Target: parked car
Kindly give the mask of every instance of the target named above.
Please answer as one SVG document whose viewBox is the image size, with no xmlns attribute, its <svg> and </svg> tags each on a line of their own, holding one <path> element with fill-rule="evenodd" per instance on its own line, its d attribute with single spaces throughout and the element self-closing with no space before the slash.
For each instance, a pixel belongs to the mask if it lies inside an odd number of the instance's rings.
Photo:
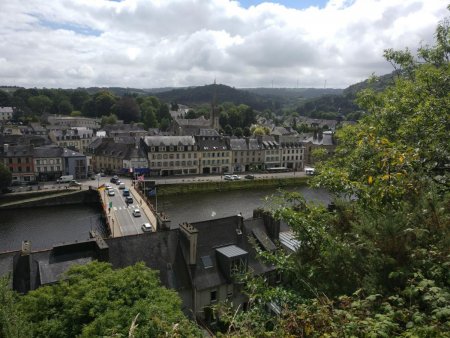
<svg viewBox="0 0 450 338">
<path fill-rule="evenodd" d="M 236 175 L 232 175 L 231 178 L 232 176 L 232 180 L 239 180 L 242 178 L 240 176 Z"/>
<path fill-rule="evenodd" d="M 119 180 L 118 180 L 114 183 L 119 186 L 122 182 Z"/>
<path fill-rule="evenodd" d="M 225 175 L 224 178 L 224 180 L 233 180 L 232 176 L 230 175 Z"/>
<path fill-rule="evenodd" d="M 250 174 L 249 174 L 245 176 L 245 179 L 250 179 L 251 180 L 255 179 L 255 176 Z"/>
<path fill-rule="evenodd" d="M 115 196 L 115 191 L 113 189 L 109 189 L 108 192 L 108 196 Z"/>
<path fill-rule="evenodd" d="M 133 198 L 131 196 L 127 196 L 125 199 L 125 202 L 128 204 L 132 204 L 133 202 Z"/>
<path fill-rule="evenodd" d="M 117 179 L 117 178 L 112 177 L 110 180 L 110 183 L 116 183 Z"/>
<path fill-rule="evenodd" d="M 152 231 L 152 227 L 150 223 L 143 223 L 141 227 L 144 232 L 150 232 Z"/>
<path fill-rule="evenodd" d="M 112 189 L 112 186 L 108 184 L 105 184 L 104 186 L 106 190 Z"/>
<path fill-rule="evenodd" d="M 136 217 L 141 217 L 141 214 L 139 209 L 134 209 L 133 212 L 133 216 Z"/>
<path fill-rule="evenodd" d="M 75 180 L 71 180 L 69 183 L 69 186 L 73 186 L 77 187 L 81 186 L 81 183 L 80 183 Z"/>
</svg>

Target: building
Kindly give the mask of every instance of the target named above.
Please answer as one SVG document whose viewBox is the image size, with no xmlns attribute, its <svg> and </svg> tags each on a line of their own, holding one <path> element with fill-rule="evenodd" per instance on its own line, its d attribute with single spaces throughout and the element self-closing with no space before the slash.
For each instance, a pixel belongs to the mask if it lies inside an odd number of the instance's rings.
<svg viewBox="0 0 450 338">
<path fill-rule="evenodd" d="M 151 175 L 166 176 L 178 175 L 197 174 L 199 173 L 199 155 L 198 148 L 194 136 L 146 136 L 142 141 L 143 146 L 147 154 Z"/>
<path fill-rule="evenodd" d="M 76 117 L 69 116 L 53 115 L 49 115 L 47 119 L 49 124 L 55 126 L 59 126 L 69 128 L 79 127 L 83 127 L 95 130 L 99 129 L 101 124 L 101 119 L 94 118 L 80 117 L 82 116 Z"/>
<path fill-rule="evenodd" d="M 2 150 L 1 155 L 1 159 L 6 168 L 8 168 L 12 174 L 12 184 L 27 184 L 31 183 L 35 181 L 35 173 L 33 159 L 34 150 L 34 146 L 30 144 L 28 145 L 14 145 L 4 144 Z"/>
<path fill-rule="evenodd" d="M 63 156 L 64 150 L 62 147 L 54 146 L 46 146 L 44 147 L 38 147 L 34 148 L 33 158 L 34 166 L 34 170 L 35 176 L 37 181 L 41 182 L 50 181 L 55 181 L 63 175 L 64 170 L 63 165 L 64 165 Z"/>
<path fill-rule="evenodd" d="M 233 172 L 243 172 L 263 169 L 264 165 L 265 153 L 262 144 L 260 144 L 256 138 L 231 138 L 229 141 L 232 154 L 232 164 Z"/>
<path fill-rule="evenodd" d="M 303 144 L 300 142 L 300 138 L 295 136 L 279 136 L 278 140 L 280 148 L 281 167 L 296 171 L 302 171 L 304 167 L 305 148 Z"/>
<path fill-rule="evenodd" d="M 281 168 L 281 162 L 280 145 L 273 136 L 263 136 L 259 138 L 259 142 L 261 143 L 264 150 L 264 163 L 265 169 L 276 168 Z"/>
<path fill-rule="evenodd" d="M 314 160 L 313 153 L 315 149 L 325 149 L 328 156 L 332 156 L 336 148 L 336 144 L 333 133 L 332 131 L 327 131 L 321 132 L 321 131 L 315 133 L 311 136 L 305 138 L 301 141 L 305 148 L 305 165 L 314 165 Z"/>
<path fill-rule="evenodd" d="M 215 318 L 212 307 L 219 302 L 227 300 L 237 309 L 247 309 L 248 299 L 242 291 L 243 286 L 238 277 L 247 272 L 255 276 L 264 276 L 269 284 L 279 283 L 281 279 L 274 266 L 258 261 L 255 244 L 265 251 L 276 250 L 275 241 L 279 240 L 280 222 L 273 219 L 268 215 L 255 213 L 254 219 L 245 220 L 239 215 L 188 224 L 181 224 L 179 229 L 113 238 L 103 239 L 96 236 L 87 241 L 55 246 L 51 250 L 32 251 L 30 242 L 24 242 L 22 250 L 9 252 L 0 254 L 0 276 L 11 274 L 12 286 L 14 290 L 24 293 L 44 285 L 52 284 L 61 280 L 64 272 L 74 264 L 85 264 L 94 260 L 110 262 L 114 268 L 122 268 L 142 262 L 151 268 L 159 271 L 159 276 L 163 285 L 177 291 L 181 298 L 184 312 L 189 316 L 197 318 L 210 324 L 214 324 Z"/>
<path fill-rule="evenodd" d="M 12 107 L 0 107 L 0 121 L 8 121 L 12 120 L 14 115 L 14 111 Z"/>
<path fill-rule="evenodd" d="M 218 174 L 231 172 L 232 168 L 232 153 L 225 139 L 218 137 L 197 136 L 196 140 L 199 156 L 199 173 L 206 174 Z"/>
<path fill-rule="evenodd" d="M 63 166 L 63 175 L 73 175 L 74 179 L 86 179 L 88 175 L 88 163 L 87 158 L 85 155 L 70 149 L 65 148 L 62 154 Z"/>
<path fill-rule="evenodd" d="M 90 143 L 86 150 L 87 156 L 90 156 L 90 164 L 92 172 L 102 172 L 119 174 L 128 171 L 131 164 L 130 160 L 126 158 L 130 152 L 135 146 L 134 142 L 132 143 L 117 143 L 111 138 L 99 138 Z"/>
<path fill-rule="evenodd" d="M 193 119 L 175 118 L 172 123 L 171 129 L 173 134 L 179 136 L 192 136 L 199 135 L 201 129 L 207 129 L 211 127 L 211 123 L 210 120 L 205 119 L 204 116 L 200 116 L 199 118 Z"/>
<path fill-rule="evenodd" d="M 49 132 L 49 137 L 53 143 L 57 144 L 58 146 L 65 147 L 75 150 L 79 152 L 84 153 L 87 147 L 92 141 L 94 136 L 94 132 L 92 129 L 84 127 L 73 127 L 69 129 L 54 129 Z"/>
</svg>

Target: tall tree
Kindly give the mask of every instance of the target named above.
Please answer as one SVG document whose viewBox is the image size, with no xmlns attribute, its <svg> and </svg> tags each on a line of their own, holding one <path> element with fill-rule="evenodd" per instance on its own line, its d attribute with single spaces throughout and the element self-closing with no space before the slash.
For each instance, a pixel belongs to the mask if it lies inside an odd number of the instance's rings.
<svg viewBox="0 0 450 338">
<path fill-rule="evenodd" d="M 127 336 L 140 337 L 175 336 L 183 337 L 196 336 L 200 333 L 194 325 L 186 319 L 181 311 L 181 302 L 175 291 L 169 290 L 161 286 L 157 272 L 151 270 L 141 263 L 123 269 L 113 270 L 108 263 L 93 262 L 87 265 L 72 267 L 66 275 L 66 279 L 52 286 L 44 286 L 23 296 L 20 302 L 20 308 L 26 321 L 30 324 L 34 337 L 70 337 Z"/>
<path fill-rule="evenodd" d="M 135 99 L 135 98 L 128 96 L 124 96 L 116 102 L 115 106 L 114 104 L 113 110 L 119 119 L 123 120 L 124 122 L 128 123 L 132 121 L 136 122 L 140 121 L 141 113 L 140 108 Z"/>
<path fill-rule="evenodd" d="M 12 175 L 10 171 L 7 167 L 0 163 L 0 191 L 3 189 L 8 187 L 9 186 L 10 186 L 12 179 Z"/>
<path fill-rule="evenodd" d="M 52 102 L 49 97 L 48 97 L 44 95 L 39 95 L 37 96 L 33 96 L 28 99 L 28 104 L 31 109 L 35 114 L 40 115 L 48 111 L 52 104 Z"/>
</svg>

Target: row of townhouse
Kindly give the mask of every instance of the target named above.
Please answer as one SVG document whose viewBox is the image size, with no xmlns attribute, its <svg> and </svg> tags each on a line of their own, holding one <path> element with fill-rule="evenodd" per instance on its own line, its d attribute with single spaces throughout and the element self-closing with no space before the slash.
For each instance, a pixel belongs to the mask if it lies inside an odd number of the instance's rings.
<svg viewBox="0 0 450 338">
<path fill-rule="evenodd" d="M 220 174 L 230 172 L 242 172 L 275 168 L 285 168 L 293 170 L 303 170 L 305 157 L 305 146 L 297 139 L 287 138 L 276 141 L 274 137 L 266 136 L 258 138 L 224 138 L 217 134 L 199 136 L 147 136 L 141 139 L 135 138 L 131 143 L 119 142 L 112 138 L 97 139 L 86 148 L 87 154 L 91 159 L 92 170 L 96 172 L 103 171 L 109 173 L 116 173 L 137 172 L 160 176 L 199 174 Z"/>
<path fill-rule="evenodd" d="M 86 156 L 82 154 L 69 149 L 52 145 L 37 147 L 31 144 L 25 145 L 13 145 L 5 144 L 1 147 L 0 156 L 0 163 L 3 163 L 5 167 L 9 169 L 12 174 L 12 184 L 24 184 L 36 182 L 53 181 L 63 175 L 73 175 L 75 179 L 83 179 L 87 178 L 87 171 L 88 165 Z"/>
</svg>

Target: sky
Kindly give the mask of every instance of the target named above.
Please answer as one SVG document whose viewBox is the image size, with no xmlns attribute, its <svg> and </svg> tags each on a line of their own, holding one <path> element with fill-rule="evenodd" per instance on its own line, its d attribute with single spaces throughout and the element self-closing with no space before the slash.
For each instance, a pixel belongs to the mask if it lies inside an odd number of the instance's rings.
<svg viewBox="0 0 450 338">
<path fill-rule="evenodd" d="M 280 0 L 271 2 L 252 0 L 90 0 L 0 0 L 0 85 L 48 88 L 106 87 L 110 86 L 142 88 L 193 86 L 209 84 L 215 82 L 239 88 L 258 87 L 288 87 L 343 88 L 367 78 L 372 74 L 381 75 L 391 72 L 393 67 L 383 59 L 383 50 L 388 48 L 417 50 L 420 45 L 433 44 L 433 35 L 438 22 L 448 15 L 445 0 Z"/>
</svg>

